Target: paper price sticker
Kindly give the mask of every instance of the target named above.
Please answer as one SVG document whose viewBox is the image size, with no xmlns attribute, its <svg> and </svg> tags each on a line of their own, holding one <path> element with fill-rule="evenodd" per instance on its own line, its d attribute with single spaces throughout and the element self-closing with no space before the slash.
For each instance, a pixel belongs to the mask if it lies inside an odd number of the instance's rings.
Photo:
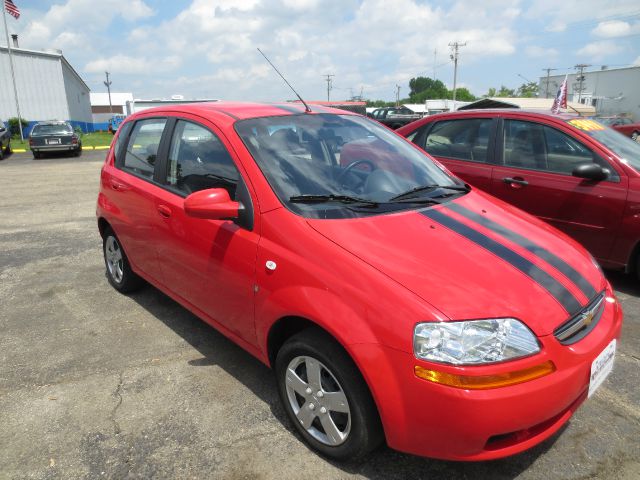
<svg viewBox="0 0 640 480">
<path fill-rule="evenodd" d="M 585 119 L 573 119 L 568 121 L 568 123 L 577 128 L 584 131 L 590 131 L 603 130 L 606 128 L 599 123 L 593 120 Z"/>
</svg>

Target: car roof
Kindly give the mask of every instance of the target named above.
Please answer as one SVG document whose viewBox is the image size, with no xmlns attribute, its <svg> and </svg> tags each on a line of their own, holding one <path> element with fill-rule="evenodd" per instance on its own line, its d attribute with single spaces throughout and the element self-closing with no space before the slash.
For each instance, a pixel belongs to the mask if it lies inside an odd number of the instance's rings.
<svg viewBox="0 0 640 480">
<path fill-rule="evenodd" d="M 228 101 L 217 101 L 215 102 L 207 102 L 161 106 L 144 110 L 137 113 L 151 113 L 156 112 L 173 113 L 190 113 L 196 115 L 205 116 L 217 115 L 221 114 L 236 120 L 243 120 L 253 118 L 305 114 L 305 106 L 298 102 L 268 103 L 234 102 Z M 325 106 L 313 104 L 308 104 L 311 110 L 311 114 L 319 114 L 323 113 L 347 115 L 357 115 L 356 113 Z"/>
<path fill-rule="evenodd" d="M 71 126 L 69 122 L 64 121 L 60 121 L 54 120 L 56 121 L 44 121 L 38 122 L 33 126 L 50 125 L 67 125 Z"/>
<path fill-rule="evenodd" d="M 554 113 L 540 110 L 513 108 L 496 108 L 494 109 L 475 109 L 451 112 L 444 112 L 428 116 L 427 118 L 450 116 L 477 116 L 485 114 L 490 114 L 490 116 L 504 114 L 506 113 L 531 117 L 546 118 L 551 118 L 563 120 L 567 120 L 577 118 L 581 116 L 573 113 Z"/>
</svg>

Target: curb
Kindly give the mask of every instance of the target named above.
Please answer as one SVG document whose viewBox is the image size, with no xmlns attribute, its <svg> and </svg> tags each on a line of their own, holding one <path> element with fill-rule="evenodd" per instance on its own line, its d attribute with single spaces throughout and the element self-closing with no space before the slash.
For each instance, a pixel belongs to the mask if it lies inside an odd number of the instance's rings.
<svg viewBox="0 0 640 480">
<path fill-rule="evenodd" d="M 83 145 L 82 150 L 105 150 L 110 148 L 110 146 L 84 146 Z M 12 147 L 12 152 L 19 153 L 24 153 L 31 150 L 23 149 L 13 149 Z"/>
</svg>

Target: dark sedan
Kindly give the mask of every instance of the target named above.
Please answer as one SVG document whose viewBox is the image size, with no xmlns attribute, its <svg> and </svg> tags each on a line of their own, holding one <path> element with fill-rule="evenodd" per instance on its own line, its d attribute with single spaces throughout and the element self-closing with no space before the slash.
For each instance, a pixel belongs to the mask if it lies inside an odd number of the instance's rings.
<svg viewBox="0 0 640 480">
<path fill-rule="evenodd" d="M 34 157 L 39 158 L 44 154 L 50 152 L 71 152 L 76 156 L 80 156 L 82 151 L 82 144 L 80 138 L 74 131 L 72 126 L 68 122 L 56 121 L 51 122 L 39 122 L 32 129 L 29 140 L 29 145 Z"/>
<path fill-rule="evenodd" d="M 9 129 L 7 125 L 0 119 L 0 160 L 3 159 L 4 154 L 7 154 L 11 152 L 11 147 L 10 143 L 11 139 L 11 134 Z"/>
</svg>

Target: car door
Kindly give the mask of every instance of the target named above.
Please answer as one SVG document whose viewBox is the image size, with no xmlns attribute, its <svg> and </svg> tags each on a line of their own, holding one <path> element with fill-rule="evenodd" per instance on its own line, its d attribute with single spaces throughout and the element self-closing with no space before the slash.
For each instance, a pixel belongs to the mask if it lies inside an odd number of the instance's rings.
<svg viewBox="0 0 640 480">
<path fill-rule="evenodd" d="M 253 201 L 230 148 L 219 131 L 211 124 L 197 117 L 187 116 L 173 121 L 167 156 L 163 160 L 162 189 L 156 196 L 155 207 L 161 218 L 155 240 L 166 284 L 176 294 L 211 319 L 254 345 L 255 335 L 253 319 L 253 301 L 255 277 L 255 264 L 259 239 L 253 220 Z M 185 215 L 184 199 L 193 192 L 211 188 L 226 188 L 230 197 L 244 204 L 244 211 L 239 221 L 198 219 Z"/>
<path fill-rule="evenodd" d="M 495 130 L 495 121 L 491 118 L 466 118 L 462 119 L 446 119 L 433 123 L 425 124 L 424 131 L 413 137 L 413 141 L 419 146 L 442 163 L 457 176 L 476 187 L 486 191 L 490 189 L 493 165 L 493 157 Z"/>
<path fill-rule="evenodd" d="M 550 223 L 574 238 L 588 249 L 598 259 L 608 259 L 623 213 L 627 191 L 627 179 L 604 159 L 604 154 L 577 137 L 570 129 L 512 118 L 505 118 L 497 141 L 501 164 L 494 167 L 490 193 Z M 575 166 L 586 163 L 597 163 L 611 171 L 609 178 L 601 182 L 571 176 Z"/>
<path fill-rule="evenodd" d="M 154 191 L 162 191 L 155 179 L 155 166 L 167 121 L 165 117 L 142 118 L 134 123 L 128 123 L 118 137 L 115 149 L 115 167 L 105 167 L 105 186 L 103 190 L 108 197 L 113 213 L 112 226 L 135 270 L 154 281 L 162 283 L 162 273 L 158 260 L 156 246 L 154 242 L 155 232 L 160 220 L 156 208 Z"/>
</svg>

